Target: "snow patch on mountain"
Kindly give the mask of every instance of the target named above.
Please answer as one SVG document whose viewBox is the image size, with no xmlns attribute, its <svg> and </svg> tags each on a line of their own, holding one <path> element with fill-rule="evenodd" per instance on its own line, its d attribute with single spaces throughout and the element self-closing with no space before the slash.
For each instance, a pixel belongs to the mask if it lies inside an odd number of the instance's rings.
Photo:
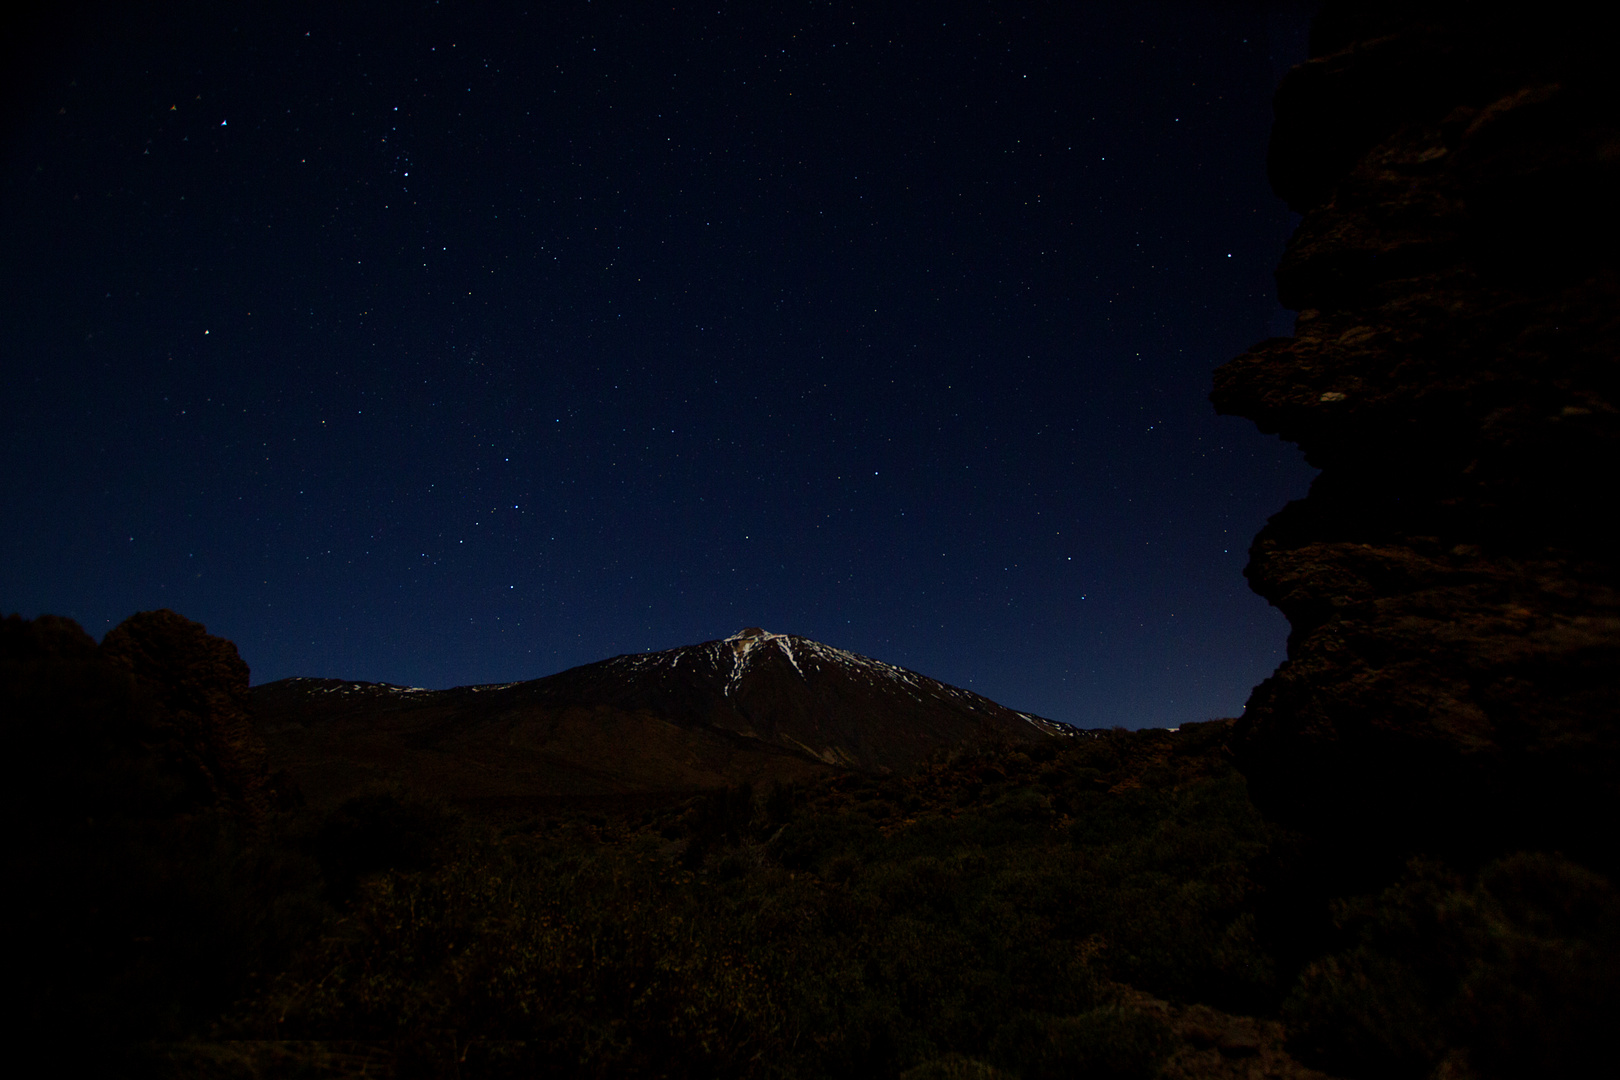
<svg viewBox="0 0 1620 1080">
<path fill-rule="evenodd" d="M 748 627 L 717 641 L 651 653 L 625 654 L 606 662 L 624 671 L 642 672 L 663 667 L 671 672 L 684 662 L 691 669 L 710 672 L 722 680 L 721 692 L 729 698 L 740 692 L 750 672 L 771 656 L 780 655 L 807 684 L 814 682 L 819 673 L 837 671 L 872 682 L 895 685 L 914 701 L 951 699 L 978 713 L 998 706 L 972 691 L 948 685 L 901 667 L 795 635 L 770 632 L 759 627 Z M 1072 735 L 1076 729 L 1029 713 L 1007 710 L 1047 735 Z"/>
<path fill-rule="evenodd" d="M 427 688 L 413 687 L 384 683 L 333 680 L 314 677 L 293 677 L 282 681 L 290 686 L 294 685 L 313 694 L 349 696 L 358 694 L 373 695 L 402 695 L 434 692 Z"/>
</svg>

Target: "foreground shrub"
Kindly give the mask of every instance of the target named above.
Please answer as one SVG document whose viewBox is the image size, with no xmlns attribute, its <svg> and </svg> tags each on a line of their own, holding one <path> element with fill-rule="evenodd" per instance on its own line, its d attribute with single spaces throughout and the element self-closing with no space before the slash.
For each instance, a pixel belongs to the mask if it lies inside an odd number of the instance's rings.
<svg viewBox="0 0 1620 1080">
<path fill-rule="evenodd" d="M 1340 922 L 1356 944 L 1309 965 L 1284 1007 L 1299 1053 L 1323 1067 L 1350 1076 L 1424 1076 L 1452 1048 L 1465 1048 L 1475 1072 L 1489 1078 L 1573 1074 L 1598 1057 L 1620 992 L 1620 897 L 1606 879 L 1553 853 L 1520 853 L 1494 862 L 1469 879 L 1432 862 L 1414 861 L 1403 879 L 1380 894 L 1341 905 Z"/>
<path fill-rule="evenodd" d="M 437 802 L 412 797 L 401 791 L 387 788 L 359 794 L 343 802 L 322 821 L 307 844 L 319 863 L 330 894 L 339 902 L 351 899 L 362 877 L 386 870 L 419 871 L 440 863 L 448 857 L 462 833 L 463 823 L 456 813 Z"/>
<path fill-rule="evenodd" d="M 1012 1080 L 1010 1075 L 985 1062 L 955 1054 L 951 1054 L 925 1062 L 902 1073 L 900 1080 Z"/>
<path fill-rule="evenodd" d="M 996 1060 L 1025 1080 L 1069 1080 L 1074 1077 L 1102 1080 L 1149 1080 L 1157 1074 L 1172 1045 L 1172 1033 L 1162 1019 L 1137 1011 L 1108 1005 L 1070 1018 L 1028 1014 L 1012 1020 L 997 1033 L 992 1050 Z"/>
</svg>

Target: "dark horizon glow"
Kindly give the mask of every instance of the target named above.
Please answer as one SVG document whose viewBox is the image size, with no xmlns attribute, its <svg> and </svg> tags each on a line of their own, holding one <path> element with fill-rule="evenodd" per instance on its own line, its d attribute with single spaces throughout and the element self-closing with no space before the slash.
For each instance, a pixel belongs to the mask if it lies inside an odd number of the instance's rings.
<svg viewBox="0 0 1620 1080">
<path fill-rule="evenodd" d="M 671 648 L 762 625 L 895 663 L 1026 711 L 1085 726 L 1165 726 L 1239 712 L 1250 688 L 1281 660 L 1287 625 L 1242 580 L 1250 538 L 1312 475 L 1295 450 L 1208 406 L 1209 372 L 1260 339 L 1291 330 L 1270 279 L 1292 221 L 1263 176 L 1272 86 L 1304 53 L 1308 9 L 1298 4 L 901 5 L 666 6 L 581 2 L 527 7 L 451 3 L 178 7 L 166 18 L 112 8 L 87 18 L 28 84 L 7 130 L 0 216 L 0 393 L 6 405 L 0 611 L 70 615 L 98 637 L 133 611 L 169 606 L 237 643 L 257 683 L 302 674 L 438 687 L 534 678 L 619 653 Z"/>
</svg>

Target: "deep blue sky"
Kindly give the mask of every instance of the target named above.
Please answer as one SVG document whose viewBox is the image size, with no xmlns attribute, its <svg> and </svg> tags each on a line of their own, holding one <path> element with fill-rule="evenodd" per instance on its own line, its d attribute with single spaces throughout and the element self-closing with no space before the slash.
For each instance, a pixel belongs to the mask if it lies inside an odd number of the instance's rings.
<svg viewBox="0 0 1620 1080">
<path fill-rule="evenodd" d="M 237 642 L 258 683 L 298 673 L 436 686 L 533 678 L 621 652 L 668 648 L 760 625 L 873 655 L 1066 722 L 1136 727 L 1231 715 L 1281 657 L 1287 623 L 1248 590 L 1241 573 L 1252 534 L 1311 478 L 1295 449 L 1210 410 L 1210 370 L 1292 321 L 1275 303 L 1271 274 L 1292 221 L 1263 178 L 1272 86 L 1305 51 L 1306 11 L 1295 3 L 663 4 L 535 3 L 166 5 L 49 22 L 10 93 L 0 195 L 0 610 L 71 615 L 97 636 L 135 610 L 170 606 Z"/>
</svg>

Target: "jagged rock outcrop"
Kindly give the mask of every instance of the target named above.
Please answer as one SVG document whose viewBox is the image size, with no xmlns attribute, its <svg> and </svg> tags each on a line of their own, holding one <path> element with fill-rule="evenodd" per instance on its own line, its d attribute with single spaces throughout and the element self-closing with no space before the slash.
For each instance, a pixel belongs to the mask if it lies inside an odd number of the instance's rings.
<svg viewBox="0 0 1620 1080">
<path fill-rule="evenodd" d="M 285 841 L 269 811 L 275 785 L 265 771 L 267 756 L 244 711 L 249 674 L 232 645 L 170 611 L 134 615 L 98 643 L 71 620 L 53 616 L 0 618 L 0 728 L 6 743 L 6 772 L 0 792 L 9 829 L 0 862 L 16 933 L 8 955 L 8 974 L 19 989 L 11 1023 L 73 1058 L 78 1071 L 96 1075 L 146 1075 L 120 1058 L 127 1045 L 190 1036 L 246 991 L 251 972 L 267 970 L 320 919 L 317 864 Z"/>
<path fill-rule="evenodd" d="M 63 799 L 95 806 L 98 813 L 149 815 L 212 809 L 257 819 L 293 793 L 288 780 L 270 776 L 266 748 L 248 716 L 249 670 L 230 641 L 207 634 L 206 628 L 169 610 L 136 613 L 107 634 L 100 646 L 72 620 L 48 615 L 29 621 L 14 615 L 0 621 L 0 702 L 4 702 L 9 741 L 28 765 L 29 775 L 11 786 L 16 790 L 41 788 L 29 801 L 39 806 Z"/>
<path fill-rule="evenodd" d="M 68 815 L 97 816 L 128 803 L 150 803 L 144 796 L 147 769 L 129 766 L 141 758 L 133 688 L 127 674 L 110 667 L 99 656 L 96 641 L 71 619 L 47 615 L 29 621 L 13 614 L 0 620 L 0 722 L 8 751 L 6 781 L 2 786 L 8 817 L 30 834 L 40 822 L 53 824 Z"/>
<path fill-rule="evenodd" d="M 1593 10 L 1561 5 L 1328 2 L 1313 28 L 1312 56 L 1279 86 L 1270 165 L 1274 187 L 1303 217 L 1276 275 L 1282 303 L 1300 312 L 1294 337 L 1265 341 L 1216 372 L 1213 403 L 1299 445 L 1321 473 L 1308 495 L 1277 514 L 1255 540 L 1247 573 L 1253 587 L 1291 619 L 1288 660 L 1253 692 L 1236 742 L 1256 797 L 1268 810 L 1310 830 L 1394 853 L 1424 848 L 1467 856 L 1521 845 L 1562 848 L 1613 867 L 1615 846 L 1608 829 L 1620 796 L 1620 598 L 1607 513 L 1620 444 L 1620 203 L 1620 74 Z"/>
<path fill-rule="evenodd" d="M 233 642 L 208 634 L 204 626 L 166 609 L 132 615 L 107 634 L 99 650 L 107 662 L 129 672 L 148 709 L 149 739 L 161 744 L 153 747 L 185 773 L 201 803 L 237 806 L 257 817 L 272 807 L 267 751 L 249 716 L 249 669 Z"/>
</svg>

